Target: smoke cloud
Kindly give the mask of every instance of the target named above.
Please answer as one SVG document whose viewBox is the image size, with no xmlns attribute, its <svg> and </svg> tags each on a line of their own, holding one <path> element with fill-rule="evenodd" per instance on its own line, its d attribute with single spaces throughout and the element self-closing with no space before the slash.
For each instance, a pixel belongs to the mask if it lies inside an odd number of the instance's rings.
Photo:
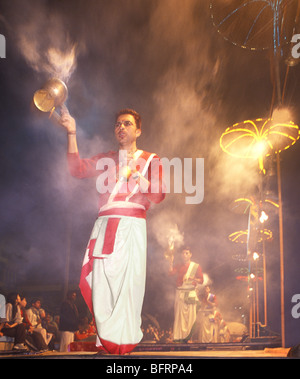
<svg viewBox="0 0 300 379">
<path fill-rule="evenodd" d="M 65 27 L 64 17 L 58 13 L 52 12 L 46 1 L 39 1 L 31 0 L 27 2 L 13 1 L 6 9 L 8 15 L 5 20 L 9 31 L 13 35 L 15 43 L 21 54 L 29 66 L 38 73 L 52 77 L 57 77 L 67 82 L 76 68 L 76 61 L 77 55 L 80 49 L 79 45 L 71 41 L 68 31 Z"/>
<path fill-rule="evenodd" d="M 130 106 L 142 114 L 142 133 L 138 147 L 157 153 L 161 157 L 204 158 L 204 202 L 196 205 L 185 205 L 185 194 L 168 194 L 165 201 L 151 209 L 148 216 L 148 292 L 145 304 L 150 309 L 155 303 L 160 313 L 159 305 L 165 296 L 165 314 L 172 318 L 173 287 L 168 277 L 164 253 L 171 234 L 175 238 L 176 256 L 184 244 L 190 246 L 194 260 L 200 264 L 212 288 L 219 296 L 224 312 L 232 308 L 232 290 L 234 282 L 235 299 L 245 298 L 245 288 L 235 281 L 232 256 L 237 247 L 227 240 L 230 233 L 247 228 L 247 216 L 232 214 L 229 204 L 236 198 L 256 193 L 259 182 L 257 161 L 231 158 L 220 149 L 219 139 L 226 128 L 234 123 L 268 114 L 271 97 L 268 60 L 260 53 L 246 52 L 225 42 L 212 26 L 209 13 L 209 1 L 187 0 L 129 0 L 13 1 L 3 7 L 3 15 L 11 40 L 15 41 L 16 57 L 22 56 L 21 66 L 27 65 L 26 80 L 33 94 L 49 77 L 56 76 L 67 82 L 69 93 L 67 105 L 77 122 L 79 147 L 82 158 L 115 148 L 112 127 L 116 110 Z M 65 275 L 66 250 L 70 255 L 70 283 L 78 282 L 83 253 L 97 210 L 97 194 L 94 180 L 80 181 L 69 177 L 66 162 L 66 141 L 64 131 L 51 124 L 46 116 L 35 118 L 30 112 L 26 119 L 25 131 L 30 137 L 24 147 L 26 172 L 22 177 L 24 189 L 21 204 L 26 219 L 22 228 L 27 244 L 22 254 L 27 257 L 22 269 L 25 279 L 29 272 L 43 271 L 60 272 L 60 279 Z M 3 202 L 15 203 L 13 194 L 3 191 Z M 19 206 L 11 206 L 11 224 L 19 211 Z M 40 268 L 45 257 L 48 263 L 44 268 Z M 244 245 L 237 250 L 243 251 Z"/>
</svg>

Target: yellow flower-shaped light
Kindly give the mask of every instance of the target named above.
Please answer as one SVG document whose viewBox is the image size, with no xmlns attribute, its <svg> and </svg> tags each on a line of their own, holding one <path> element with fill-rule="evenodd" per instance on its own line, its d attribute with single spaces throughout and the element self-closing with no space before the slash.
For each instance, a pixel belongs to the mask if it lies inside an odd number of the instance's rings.
<svg viewBox="0 0 300 379">
<path fill-rule="evenodd" d="M 220 139 L 220 145 L 223 151 L 232 156 L 240 158 L 245 158 L 258 159 L 260 170 L 263 170 L 263 158 L 274 152 L 279 152 L 292 146 L 300 137 L 298 126 L 291 121 L 289 122 L 275 122 L 272 118 L 264 119 L 260 118 L 255 120 L 247 120 L 233 125 L 225 130 Z"/>
<path fill-rule="evenodd" d="M 242 230 L 233 233 L 228 236 L 229 240 L 236 243 L 247 243 L 248 239 L 248 230 Z M 262 229 L 259 231 L 260 235 L 257 242 L 261 242 L 264 240 L 268 240 L 272 239 L 273 235 L 272 231 L 267 229 Z"/>
</svg>

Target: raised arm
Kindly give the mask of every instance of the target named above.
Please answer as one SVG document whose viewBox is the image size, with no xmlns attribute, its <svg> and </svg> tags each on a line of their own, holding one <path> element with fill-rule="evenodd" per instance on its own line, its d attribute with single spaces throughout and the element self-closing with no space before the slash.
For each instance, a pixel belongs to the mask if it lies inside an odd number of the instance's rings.
<svg viewBox="0 0 300 379">
<path fill-rule="evenodd" d="M 76 123 L 75 119 L 71 116 L 66 106 L 63 106 L 61 110 L 61 118 L 60 123 L 66 130 L 67 131 L 68 143 L 67 149 L 68 153 L 78 153 L 78 148 L 76 134 Z"/>
<path fill-rule="evenodd" d="M 100 154 L 96 156 L 89 159 L 81 159 L 79 154 L 76 133 L 76 122 L 74 118 L 70 114 L 66 106 L 63 106 L 61 110 L 61 117 L 59 122 L 61 126 L 65 128 L 67 132 L 68 143 L 67 144 L 67 154 L 68 164 L 71 175 L 80 178 L 92 177 L 100 174 L 96 169 L 96 165 L 99 158 Z"/>
</svg>

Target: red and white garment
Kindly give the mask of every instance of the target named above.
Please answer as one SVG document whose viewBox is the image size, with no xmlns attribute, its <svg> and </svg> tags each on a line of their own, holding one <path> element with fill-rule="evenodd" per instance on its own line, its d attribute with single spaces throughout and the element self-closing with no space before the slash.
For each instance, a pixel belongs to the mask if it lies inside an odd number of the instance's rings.
<svg viewBox="0 0 300 379">
<path fill-rule="evenodd" d="M 191 330 L 196 320 L 197 311 L 196 290 L 195 292 L 196 284 L 195 279 L 200 279 L 201 284 L 203 281 L 203 274 L 200 265 L 190 261 L 189 263 L 176 265 L 170 273 L 170 275 L 177 275 L 176 282 L 176 289 L 174 305 L 174 314 L 173 337 L 174 341 L 182 341 L 190 337 Z"/>
<path fill-rule="evenodd" d="M 141 194 L 138 184 L 130 183 L 131 177 L 128 182 L 122 183 L 116 179 L 116 186 L 111 193 L 101 195 L 99 216 L 94 225 L 84 258 L 80 281 L 80 288 L 83 296 L 95 320 L 98 337 L 98 345 L 102 345 L 104 349 L 113 354 L 123 354 L 132 350 L 142 340 L 141 323 L 141 312 L 145 289 L 147 237 L 146 232 L 146 211 L 149 207 L 151 201 L 158 203 L 164 198 L 165 194 L 163 190 L 157 191 L 153 194 L 149 191 Z M 141 175 L 146 176 L 150 183 L 161 183 L 160 188 L 163 189 L 162 178 L 162 172 L 159 159 L 156 155 L 139 150 L 133 159 L 144 156 L 138 168 Z M 71 173 L 76 176 L 83 177 L 98 175 L 100 171 L 96 170 L 97 159 L 106 155 L 99 155 L 89 160 L 80 159 L 78 154 L 68 155 Z M 117 154 L 111 152 L 109 156 L 118 162 Z M 131 189 L 126 191 L 124 185 Z"/>
</svg>

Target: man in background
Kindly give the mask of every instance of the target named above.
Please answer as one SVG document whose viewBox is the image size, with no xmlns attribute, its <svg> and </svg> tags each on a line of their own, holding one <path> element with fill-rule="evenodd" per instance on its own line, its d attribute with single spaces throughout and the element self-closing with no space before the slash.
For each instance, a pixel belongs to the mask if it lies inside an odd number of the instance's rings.
<svg viewBox="0 0 300 379">
<path fill-rule="evenodd" d="M 69 348 L 70 343 L 74 342 L 74 333 L 78 330 L 79 324 L 79 317 L 78 310 L 76 304 L 76 298 L 77 296 L 75 291 L 69 291 L 64 301 L 61 306 L 60 313 L 60 321 L 59 325 L 60 335 L 60 352 L 67 352 Z"/>
<path fill-rule="evenodd" d="M 192 328 L 196 320 L 197 310 L 197 301 L 196 286 L 203 283 L 203 277 L 202 270 L 199 264 L 196 263 L 191 260 L 192 254 L 189 248 L 184 248 L 181 253 L 181 263 L 174 265 L 174 255 L 171 256 L 170 263 L 169 274 L 176 277 L 176 288 L 174 308 L 174 319 L 173 336 L 174 342 L 186 343 L 190 338 Z"/>
</svg>

